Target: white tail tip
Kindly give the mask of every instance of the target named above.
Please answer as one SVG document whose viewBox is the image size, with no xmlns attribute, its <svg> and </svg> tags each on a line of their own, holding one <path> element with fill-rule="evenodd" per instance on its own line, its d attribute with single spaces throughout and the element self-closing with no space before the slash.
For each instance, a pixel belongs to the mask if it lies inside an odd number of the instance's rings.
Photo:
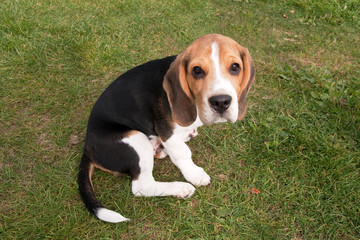
<svg viewBox="0 0 360 240">
<path fill-rule="evenodd" d="M 118 213 L 114 211 L 109 210 L 105 208 L 100 208 L 96 210 L 95 211 L 95 215 L 101 220 L 105 221 L 106 222 L 115 223 L 127 221 L 131 220 L 124 217 Z"/>
</svg>

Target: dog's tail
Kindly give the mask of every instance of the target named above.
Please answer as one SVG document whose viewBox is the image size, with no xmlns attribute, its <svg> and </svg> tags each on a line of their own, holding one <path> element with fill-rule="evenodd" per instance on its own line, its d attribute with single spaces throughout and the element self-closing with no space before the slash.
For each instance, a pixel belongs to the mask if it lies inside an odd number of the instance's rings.
<svg viewBox="0 0 360 240">
<path fill-rule="evenodd" d="M 91 180 L 91 176 L 94 168 L 94 165 L 84 152 L 82 157 L 81 162 L 79 167 L 78 182 L 80 194 L 85 205 L 89 211 L 101 220 L 108 222 L 115 223 L 121 222 L 129 220 L 118 213 L 107 209 L 98 201 L 96 197 L 93 189 L 93 185 Z"/>
</svg>

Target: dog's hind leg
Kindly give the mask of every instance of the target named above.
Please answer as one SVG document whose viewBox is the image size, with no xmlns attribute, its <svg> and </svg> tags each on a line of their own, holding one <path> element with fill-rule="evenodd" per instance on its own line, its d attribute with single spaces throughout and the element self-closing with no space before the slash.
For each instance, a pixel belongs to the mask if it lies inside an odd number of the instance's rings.
<svg viewBox="0 0 360 240">
<path fill-rule="evenodd" d="M 137 153 L 139 158 L 139 162 L 140 172 L 138 175 L 133 177 L 132 184 L 132 192 L 137 196 L 174 196 L 182 198 L 188 198 L 194 193 L 195 189 L 191 184 L 183 182 L 159 182 L 155 180 L 152 174 L 154 161 L 153 147 L 146 135 L 140 132 L 138 132 L 126 138 L 121 141 L 127 144 L 134 149 Z"/>
</svg>

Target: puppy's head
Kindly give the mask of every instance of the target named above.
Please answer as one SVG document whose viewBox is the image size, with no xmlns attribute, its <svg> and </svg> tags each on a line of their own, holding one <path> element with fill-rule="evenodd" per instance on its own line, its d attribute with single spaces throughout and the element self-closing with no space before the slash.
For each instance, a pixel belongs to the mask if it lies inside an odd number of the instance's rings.
<svg viewBox="0 0 360 240">
<path fill-rule="evenodd" d="M 182 126 L 187 126 L 193 123 L 196 119 L 198 114 L 200 119 L 204 124 L 208 124 L 227 121 L 234 122 L 243 118 L 246 112 L 246 96 L 255 78 L 255 71 L 252 59 L 247 49 L 241 46 L 233 40 L 225 36 L 214 34 L 210 34 L 202 37 L 193 42 L 183 53 L 179 54 L 166 73 L 163 86 L 167 94 L 172 112 L 172 116 L 175 122 Z"/>
</svg>

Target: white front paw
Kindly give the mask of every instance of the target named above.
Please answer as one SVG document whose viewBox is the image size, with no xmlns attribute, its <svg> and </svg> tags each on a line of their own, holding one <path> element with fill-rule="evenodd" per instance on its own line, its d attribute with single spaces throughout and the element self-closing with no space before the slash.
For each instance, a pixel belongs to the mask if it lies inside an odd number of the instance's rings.
<svg viewBox="0 0 360 240">
<path fill-rule="evenodd" d="M 210 177 L 203 169 L 203 168 L 196 166 L 194 166 L 190 168 L 183 172 L 185 179 L 191 183 L 196 186 L 204 186 L 209 184 L 210 182 Z"/>
<path fill-rule="evenodd" d="M 176 193 L 174 195 L 179 198 L 183 198 L 184 199 L 189 198 L 194 194 L 195 190 L 195 189 L 191 184 L 183 182 L 173 182 L 171 187 L 173 187 L 173 191 Z"/>
</svg>

